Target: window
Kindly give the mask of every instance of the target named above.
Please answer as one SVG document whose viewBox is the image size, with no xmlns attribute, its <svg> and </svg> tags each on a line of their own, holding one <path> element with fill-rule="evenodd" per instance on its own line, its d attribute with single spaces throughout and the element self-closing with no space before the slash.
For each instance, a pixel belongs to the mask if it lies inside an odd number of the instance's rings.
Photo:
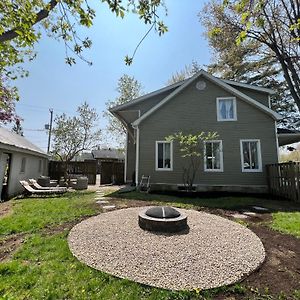
<svg viewBox="0 0 300 300">
<path fill-rule="evenodd" d="M 39 173 L 42 172 L 42 160 L 41 159 L 39 160 L 38 171 Z"/>
<path fill-rule="evenodd" d="M 256 140 L 252 139 L 254 140 L 241 140 L 240 142 L 241 152 L 241 156 L 242 172 L 261 172 L 262 170 L 261 150 L 260 145 L 260 140 Z"/>
<path fill-rule="evenodd" d="M 236 103 L 236 98 L 234 97 L 223 97 L 221 98 L 217 98 L 217 120 L 220 121 L 235 121 L 237 120 Z"/>
<path fill-rule="evenodd" d="M 204 170 L 206 171 L 223 172 L 223 158 L 222 141 L 220 140 L 215 140 L 213 141 L 206 141 L 204 145 Z"/>
<path fill-rule="evenodd" d="M 173 146 L 172 142 L 161 141 L 157 141 L 156 144 L 156 170 L 167 170 L 172 171 L 173 167 L 173 159 L 172 154 L 173 150 Z"/>
<path fill-rule="evenodd" d="M 24 173 L 25 172 L 26 164 L 26 159 L 24 156 L 21 161 L 21 164 L 20 173 Z"/>
</svg>

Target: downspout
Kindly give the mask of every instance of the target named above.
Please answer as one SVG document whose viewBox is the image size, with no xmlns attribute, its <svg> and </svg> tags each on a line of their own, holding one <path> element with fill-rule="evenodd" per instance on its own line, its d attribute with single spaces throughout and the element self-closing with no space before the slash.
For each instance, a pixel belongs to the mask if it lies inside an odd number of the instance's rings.
<svg viewBox="0 0 300 300">
<path fill-rule="evenodd" d="M 127 164 L 128 158 L 127 160 L 128 150 L 128 131 L 127 129 L 126 138 L 125 154 L 124 174 L 124 181 L 125 185 L 127 181 Z"/>
<path fill-rule="evenodd" d="M 135 183 L 137 187 L 139 183 L 138 179 L 139 177 L 139 140 L 140 138 L 139 129 L 137 125 L 134 129 L 136 129 L 136 161 L 135 178 Z"/>
<path fill-rule="evenodd" d="M 279 149 L 279 143 L 278 138 L 277 127 L 277 123 L 275 120 L 274 124 L 275 122 L 274 128 L 275 126 L 275 134 L 276 144 L 277 158 L 277 162 L 275 163 L 279 163 L 279 156 L 280 158 Z"/>
</svg>

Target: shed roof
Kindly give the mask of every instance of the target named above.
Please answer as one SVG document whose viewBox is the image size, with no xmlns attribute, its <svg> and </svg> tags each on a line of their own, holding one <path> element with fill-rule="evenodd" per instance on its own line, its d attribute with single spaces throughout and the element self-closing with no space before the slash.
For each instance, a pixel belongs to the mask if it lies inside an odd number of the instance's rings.
<svg viewBox="0 0 300 300">
<path fill-rule="evenodd" d="M 12 132 L 5 128 L 1 127 L 0 128 L 0 148 L 4 148 L 7 149 L 8 147 L 12 150 L 19 152 L 29 152 L 36 155 L 45 157 L 49 157 L 48 154 L 32 143 L 24 137 Z"/>
<path fill-rule="evenodd" d="M 93 157 L 96 159 L 113 159 L 124 160 L 125 158 L 124 152 L 122 150 L 118 149 L 115 149 L 110 148 L 106 149 L 92 150 Z"/>
</svg>

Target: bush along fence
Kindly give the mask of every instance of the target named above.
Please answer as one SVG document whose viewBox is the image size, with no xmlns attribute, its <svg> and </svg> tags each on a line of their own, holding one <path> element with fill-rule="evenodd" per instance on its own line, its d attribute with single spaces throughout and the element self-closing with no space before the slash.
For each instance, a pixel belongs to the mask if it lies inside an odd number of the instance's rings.
<svg viewBox="0 0 300 300">
<path fill-rule="evenodd" d="M 266 165 L 268 182 L 269 190 L 270 194 L 291 200 L 296 202 L 300 202 L 300 162 L 289 162 L 287 163 L 282 163 Z"/>
</svg>

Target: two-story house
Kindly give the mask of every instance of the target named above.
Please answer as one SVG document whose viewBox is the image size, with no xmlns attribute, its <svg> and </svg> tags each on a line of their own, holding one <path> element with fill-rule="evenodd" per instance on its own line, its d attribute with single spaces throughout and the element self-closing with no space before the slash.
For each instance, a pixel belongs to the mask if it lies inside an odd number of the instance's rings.
<svg viewBox="0 0 300 300">
<path fill-rule="evenodd" d="M 177 132 L 190 133 L 202 131 L 218 132 L 218 139 L 204 142 L 203 149 L 203 156 L 195 181 L 196 191 L 220 191 L 267 192 L 267 182 L 265 164 L 278 163 L 278 138 L 276 122 L 282 117 L 270 108 L 270 95 L 274 92 L 269 89 L 217 78 L 202 70 L 188 79 L 166 87 L 115 107 L 110 110 L 127 128 L 127 139 L 125 165 L 125 177 L 126 182 L 134 181 L 138 186 L 142 175 L 150 176 L 151 190 L 177 190 L 183 182 L 182 176 L 183 167 L 186 163 L 179 150 L 179 145 L 175 142 L 166 142 L 166 137 Z"/>
</svg>

